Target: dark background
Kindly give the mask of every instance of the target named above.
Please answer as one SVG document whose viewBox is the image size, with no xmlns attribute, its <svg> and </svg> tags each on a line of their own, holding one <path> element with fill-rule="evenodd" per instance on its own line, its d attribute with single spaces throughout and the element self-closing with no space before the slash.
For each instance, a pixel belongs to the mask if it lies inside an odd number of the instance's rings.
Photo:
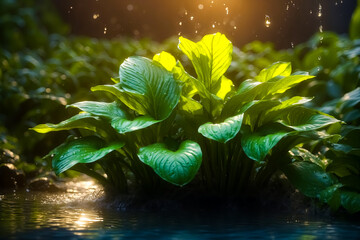
<svg viewBox="0 0 360 240">
<path fill-rule="evenodd" d="M 177 34 L 193 39 L 206 34 L 221 31 L 238 46 L 254 40 L 269 41 L 273 42 L 277 48 L 287 48 L 305 41 L 322 27 L 323 31 L 333 31 L 341 34 L 348 32 L 349 21 L 356 5 L 356 0 L 232 0 L 108 0 L 52 0 L 66 22 L 71 23 L 72 33 L 101 38 L 112 38 L 122 36 L 128 36 L 134 38 L 148 37 L 154 40 L 161 41 Z M 265 26 L 265 15 L 270 17 L 270 27 Z M 321 5 L 321 16 L 319 17 L 319 5 Z M 199 9 L 199 4 L 203 5 L 203 9 Z"/>
</svg>

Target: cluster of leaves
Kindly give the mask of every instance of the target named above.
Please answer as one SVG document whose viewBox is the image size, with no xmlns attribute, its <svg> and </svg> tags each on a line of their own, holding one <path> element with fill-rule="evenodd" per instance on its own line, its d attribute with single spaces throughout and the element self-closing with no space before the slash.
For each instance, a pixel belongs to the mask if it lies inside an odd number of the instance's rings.
<svg viewBox="0 0 360 240">
<path fill-rule="evenodd" d="M 68 26 L 63 23 L 54 11 L 51 4 L 45 0 L 41 5 L 32 0 L 7 0 L 0 3 L 1 14 L 0 21 L 1 36 L 0 47 L 0 149 L 9 149 L 21 155 L 24 161 L 45 164 L 38 156 L 42 156 L 52 148 L 60 143 L 67 136 L 42 136 L 28 130 L 39 122 L 55 121 L 69 114 L 63 110 L 68 101 L 74 102 L 84 98 L 88 99 L 88 89 L 95 84 L 99 84 L 110 78 L 124 59 L 132 55 L 152 55 L 157 51 L 158 45 L 146 39 L 138 41 L 126 39 L 111 41 L 77 37 L 68 37 L 64 36 L 68 31 Z"/>
<path fill-rule="evenodd" d="M 118 79 L 113 79 L 114 84 L 94 86 L 92 91 L 103 91 L 111 94 L 113 102 L 88 101 L 78 102 L 68 106 L 80 109 L 78 114 L 57 124 L 41 124 L 32 129 L 41 133 L 74 129 L 80 129 L 79 135 L 73 136 L 49 154 L 53 159 L 53 167 L 57 174 L 72 168 L 93 176 L 113 191 L 126 192 L 129 178 L 133 178 L 144 190 L 158 188 L 160 180 L 156 175 L 173 185 L 184 186 L 192 181 L 214 194 L 237 196 L 264 186 L 274 174 L 282 171 L 296 187 L 310 197 L 318 197 L 325 202 L 331 203 L 333 185 L 340 186 L 337 177 L 325 169 L 326 163 L 322 160 L 316 161 L 305 154 L 312 154 L 302 147 L 307 145 L 327 141 L 334 142 L 339 138 L 325 131 L 327 127 L 337 125 L 340 121 L 331 116 L 304 106 L 311 99 L 299 96 L 289 97 L 284 93 L 299 83 L 314 77 L 304 72 L 292 73 L 290 63 L 278 62 L 263 70 L 254 78 L 242 82 L 236 88 L 231 80 L 224 76 L 232 61 L 232 43 L 223 35 L 219 33 L 212 35 L 207 35 L 200 41 L 196 43 L 180 36 L 178 47 L 190 60 L 198 77 L 191 76 L 171 54 L 165 52 L 155 55 L 152 60 L 142 57 L 130 57 L 121 64 Z M 358 195 L 355 194 L 338 203 L 351 211 L 359 211 L 351 203 L 358 201 Z M 98 172 L 93 162 L 98 163 L 106 174 L 106 178 Z"/>
</svg>

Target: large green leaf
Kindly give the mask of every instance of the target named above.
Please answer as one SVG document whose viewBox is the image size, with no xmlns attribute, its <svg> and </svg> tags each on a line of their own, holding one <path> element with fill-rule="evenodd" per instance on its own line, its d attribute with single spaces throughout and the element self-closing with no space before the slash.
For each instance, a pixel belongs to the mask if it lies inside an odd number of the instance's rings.
<svg viewBox="0 0 360 240">
<path fill-rule="evenodd" d="M 89 130 L 96 132 L 96 131 L 98 124 L 97 120 L 99 120 L 98 118 L 87 113 L 81 113 L 79 114 L 74 116 L 57 124 L 53 124 L 49 123 L 45 124 L 40 124 L 31 129 L 37 131 L 35 132 L 43 133 L 47 133 L 53 131 L 57 131 L 68 130 L 76 128 L 88 129 Z"/>
<path fill-rule="evenodd" d="M 216 141 L 223 143 L 225 143 L 232 139 L 237 135 L 240 130 L 242 123 L 243 118 L 243 114 L 241 114 L 225 119 L 224 122 L 223 122 L 215 124 L 211 123 L 206 123 L 200 126 L 198 130 L 198 132 L 202 134 L 203 136 Z"/>
<path fill-rule="evenodd" d="M 231 64 L 232 56 L 232 44 L 223 34 L 217 33 L 216 34 L 208 35 L 204 36 L 200 42 L 195 43 L 185 38 L 181 37 L 179 39 L 179 47 L 182 52 L 190 59 L 194 67 L 198 77 L 199 81 L 202 82 L 209 91 L 216 85 Z"/>
<path fill-rule="evenodd" d="M 321 128 L 341 121 L 333 117 L 314 110 L 302 107 L 297 107 L 291 109 L 287 114 L 281 117 L 281 120 L 278 122 L 297 131 L 309 131 L 316 130 Z"/>
<path fill-rule="evenodd" d="M 194 178 L 200 167 L 202 160 L 202 152 L 200 146 L 195 142 L 187 140 L 181 143 L 178 149 L 175 151 L 170 150 L 165 144 L 159 143 L 148 146 L 141 148 L 138 155 L 140 160 L 151 167 L 160 177 L 169 182 L 175 185 L 182 186 L 190 182 Z"/>
<path fill-rule="evenodd" d="M 64 143 L 53 150 L 50 154 L 53 155 L 52 165 L 56 174 L 63 172 L 69 169 L 73 166 L 79 163 L 89 163 L 94 162 L 100 159 L 109 153 L 124 146 L 124 143 L 120 142 L 115 142 L 108 144 L 100 138 L 94 136 L 91 136 L 78 139 L 70 140 Z"/>
<path fill-rule="evenodd" d="M 120 80 L 119 86 L 126 92 L 138 94 L 143 96 L 142 103 L 147 103 L 147 111 L 149 115 L 158 120 L 162 120 L 168 117 L 179 102 L 180 94 L 180 89 L 173 77 L 173 75 L 164 68 L 154 63 L 149 59 L 142 57 L 130 57 L 123 62 L 120 67 Z"/>
<path fill-rule="evenodd" d="M 158 120 L 163 120 L 168 117 L 179 102 L 180 94 L 180 88 L 173 77 L 173 75 L 164 68 L 151 60 L 143 57 L 129 57 L 120 65 L 120 82 L 114 85 L 97 86 L 91 89 L 94 91 L 100 90 L 109 92 L 115 95 L 121 101 L 130 108 L 142 115 L 149 115 Z"/>
<path fill-rule="evenodd" d="M 156 120 L 150 116 L 141 116 L 131 120 L 120 117 L 113 118 L 111 121 L 111 126 L 115 129 L 120 133 L 125 133 L 134 131 L 148 127 L 161 121 L 162 120 Z"/>
<path fill-rule="evenodd" d="M 292 163 L 282 166 L 282 170 L 285 174 L 291 183 L 301 192 L 305 195 L 309 197 L 320 197 L 320 193 L 324 190 L 337 183 L 336 178 L 331 174 L 327 173 L 319 166 L 313 163 L 305 161 L 300 162 L 296 162 Z"/>
<path fill-rule="evenodd" d="M 74 104 L 69 105 L 69 106 L 78 108 L 79 109 L 85 112 L 89 113 L 93 115 L 106 117 L 111 119 L 117 117 L 124 118 L 126 117 L 126 113 L 122 110 L 116 102 L 109 103 L 103 102 L 88 101 L 84 101 L 82 102 L 78 102 Z"/>
<path fill-rule="evenodd" d="M 292 70 L 291 67 L 291 63 L 287 62 L 278 62 L 271 65 L 271 66 L 262 70 L 255 78 L 256 81 L 262 82 L 266 82 L 277 76 L 282 76 L 286 77 L 290 75 Z"/>
<path fill-rule="evenodd" d="M 248 157 L 256 161 L 262 161 L 274 146 L 283 138 L 289 134 L 289 132 L 287 132 L 274 125 L 264 125 L 263 127 L 258 129 L 254 132 L 251 131 L 249 127 L 245 128 L 241 140 L 241 144 L 244 151 Z"/>
</svg>

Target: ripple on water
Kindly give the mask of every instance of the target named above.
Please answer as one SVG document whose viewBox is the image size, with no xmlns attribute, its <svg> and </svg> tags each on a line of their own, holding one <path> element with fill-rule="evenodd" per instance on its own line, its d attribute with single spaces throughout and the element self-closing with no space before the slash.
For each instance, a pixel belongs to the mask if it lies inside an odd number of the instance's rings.
<svg viewBox="0 0 360 240">
<path fill-rule="evenodd" d="M 137 211 L 119 212 L 107 209 L 98 208 L 95 201 L 104 195 L 101 188 L 93 182 L 87 179 L 83 181 L 75 182 L 67 182 L 68 191 L 64 193 L 41 193 L 25 192 L 0 195 L 0 239 L 62 239 L 66 238 L 71 239 L 174 239 L 218 239 L 222 238 L 237 239 L 360 239 L 360 222 L 335 221 L 327 218 L 318 218 L 277 215 L 277 216 L 261 213 L 252 214 L 232 211 L 224 212 L 209 211 L 193 212 L 188 211 L 168 212 L 157 212 Z"/>
</svg>

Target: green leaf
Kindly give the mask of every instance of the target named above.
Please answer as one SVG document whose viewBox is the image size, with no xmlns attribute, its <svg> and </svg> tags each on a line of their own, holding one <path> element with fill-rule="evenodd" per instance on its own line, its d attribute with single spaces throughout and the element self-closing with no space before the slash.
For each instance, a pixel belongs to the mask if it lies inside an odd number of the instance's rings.
<svg viewBox="0 0 360 240">
<path fill-rule="evenodd" d="M 229 101 L 225 103 L 224 110 L 222 110 L 228 114 L 233 114 L 241 108 L 245 103 L 250 102 L 254 100 L 260 100 L 272 97 L 275 94 L 279 94 L 283 93 L 287 90 L 299 83 L 306 80 L 313 78 L 315 76 L 311 76 L 304 73 L 297 73 L 298 75 L 294 74 L 286 77 L 280 76 L 275 77 L 270 80 L 266 82 L 257 82 L 249 80 L 243 83 L 245 84 L 240 86 L 237 92 Z"/>
<path fill-rule="evenodd" d="M 98 118 L 87 113 L 81 113 L 79 114 L 74 116 L 57 124 L 53 124 L 49 123 L 45 124 L 40 124 L 30 129 L 37 132 L 42 133 L 46 133 L 54 131 L 70 130 L 71 129 L 78 128 L 87 129 L 96 132 L 96 126 L 98 125 L 97 120 L 99 120 Z"/>
<path fill-rule="evenodd" d="M 225 121 L 217 124 L 210 123 L 206 123 L 200 126 L 198 130 L 198 132 L 202 134 L 204 137 L 223 143 L 225 143 L 232 139 L 237 135 L 240 130 L 242 123 L 243 118 L 243 114 L 240 114 L 235 116 L 225 119 Z"/>
<path fill-rule="evenodd" d="M 321 158 L 313 154 L 309 151 L 306 149 L 298 147 L 292 148 L 289 152 L 292 157 L 299 157 L 304 161 L 312 162 L 313 163 L 319 166 L 323 169 L 325 170 L 326 169 L 326 165 L 321 159 Z"/>
<path fill-rule="evenodd" d="M 120 67 L 120 86 L 124 91 L 141 95 L 143 96 L 142 103 L 148 102 L 147 112 L 153 117 L 158 120 L 166 119 L 179 102 L 180 94 L 180 89 L 173 77 L 173 75 L 161 67 L 155 64 L 149 59 L 142 57 L 130 57 L 123 62 Z"/>
<path fill-rule="evenodd" d="M 340 183 L 333 185 L 323 190 L 319 193 L 319 197 L 320 201 L 324 202 L 329 204 L 332 210 L 335 211 L 340 207 L 341 203 L 341 197 L 339 189 L 343 186 L 341 183 Z"/>
<path fill-rule="evenodd" d="M 103 91 L 108 92 L 114 95 L 123 103 L 131 109 L 135 111 L 139 114 L 144 115 L 148 114 L 148 112 L 147 108 L 149 108 L 148 103 L 149 102 L 142 102 L 144 98 L 143 96 L 139 94 L 131 93 L 126 92 L 119 88 L 119 84 L 115 84 L 117 85 L 99 85 L 91 88 L 92 91 Z"/>
<path fill-rule="evenodd" d="M 341 204 L 348 212 L 352 213 L 352 214 L 360 211 L 360 194 L 356 192 L 344 191 L 342 191 L 340 192 L 341 196 Z"/>
<path fill-rule="evenodd" d="M 283 76 L 285 77 L 290 76 L 292 70 L 291 67 L 291 63 L 287 62 L 276 62 L 269 67 L 262 70 L 255 78 L 256 81 L 261 82 L 266 82 L 275 77 L 279 76 Z"/>
<path fill-rule="evenodd" d="M 285 115 L 281 117 L 281 120 L 277 121 L 283 125 L 293 129 L 297 131 L 309 131 L 316 130 L 321 128 L 341 121 L 333 117 L 314 110 L 302 107 L 297 107 L 292 109 Z"/>
<path fill-rule="evenodd" d="M 122 110 L 116 102 L 108 103 L 102 102 L 88 101 L 84 101 L 82 102 L 78 102 L 74 104 L 68 105 L 71 107 L 75 107 L 85 112 L 92 114 L 92 115 L 101 116 L 108 118 L 113 118 L 117 117 L 124 118 L 126 117 L 126 113 Z"/>
<path fill-rule="evenodd" d="M 223 34 L 218 33 L 209 35 L 204 36 L 200 42 L 195 43 L 185 38 L 181 37 L 179 39 L 179 44 L 178 46 L 183 53 L 190 59 L 194 67 L 198 77 L 199 81 L 202 82 L 209 91 L 216 85 L 223 75 L 227 70 L 231 63 L 232 57 L 232 44 Z M 214 94 L 216 92 L 210 92 Z"/>
<path fill-rule="evenodd" d="M 274 125 L 265 125 L 254 132 L 251 131 L 250 128 L 245 128 L 241 140 L 241 144 L 244 151 L 248 157 L 256 161 L 262 161 L 274 146 L 283 138 L 289 134 L 289 133 L 285 131 L 280 129 Z"/>
<path fill-rule="evenodd" d="M 309 197 L 320 197 L 320 193 L 324 190 L 337 183 L 336 178 L 331 174 L 327 173 L 319 166 L 313 163 L 304 161 L 302 162 L 296 162 L 292 163 L 282 166 L 282 170 L 291 183 L 301 192 L 305 195 Z"/>
<path fill-rule="evenodd" d="M 350 108 L 354 107 L 360 103 L 360 87 L 359 87 L 354 90 L 345 94 L 339 101 L 338 106 L 339 104 L 339 111 L 344 111 L 348 108 Z"/>
<path fill-rule="evenodd" d="M 95 91 L 98 90 L 107 91 L 115 95 L 127 106 L 142 115 L 149 115 L 158 120 L 163 120 L 168 117 L 179 102 L 180 94 L 180 89 L 171 73 L 161 66 L 155 63 L 151 60 L 143 57 L 129 57 L 120 65 L 120 81 L 118 84 L 111 86 L 107 85 L 103 86 L 98 86 L 91 89 Z"/>
<path fill-rule="evenodd" d="M 223 100 L 224 100 L 228 93 L 232 91 L 234 86 L 233 82 L 229 79 L 224 76 L 222 76 L 221 80 L 220 80 L 218 85 L 220 86 L 215 89 L 214 88 L 215 95 Z"/>
<path fill-rule="evenodd" d="M 178 107 L 180 111 L 184 111 L 193 116 L 196 115 L 202 115 L 203 113 L 203 106 L 198 102 L 192 99 L 187 97 L 181 96 L 181 100 Z"/>
<path fill-rule="evenodd" d="M 69 169 L 73 166 L 79 163 L 89 163 L 94 162 L 100 159 L 109 153 L 124 146 L 124 143 L 120 142 L 115 142 L 108 144 L 100 138 L 92 136 L 82 138 L 68 141 L 54 149 L 50 154 L 53 155 L 52 165 L 56 174 L 59 174 Z"/>
<path fill-rule="evenodd" d="M 166 145 L 162 143 L 159 143 L 144 147 L 140 149 L 138 156 L 141 161 L 153 168 L 153 169 L 162 179 L 175 185 L 182 186 L 190 182 L 194 178 L 200 167 L 202 160 L 202 152 L 200 146 L 195 142 L 187 140 L 181 143 L 178 149 L 175 151 L 168 149 Z"/>
<path fill-rule="evenodd" d="M 297 106 L 302 105 L 312 100 L 311 98 L 308 98 L 296 96 L 282 102 L 278 105 L 271 108 L 272 109 L 267 110 L 264 117 L 264 121 L 270 121 L 275 119 L 282 115 L 285 111 Z"/>
<path fill-rule="evenodd" d="M 356 39 L 360 38 L 360 0 L 357 1 L 357 6 L 354 12 L 353 13 L 350 24 L 350 32 L 349 32 L 351 39 Z"/>
<path fill-rule="evenodd" d="M 156 120 L 150 116 L 141 116 L 131 120 L 121 117 L 113 118 L 111 121 L 111 126 L 115 129 L 120 133 L 124 134 L 125 133 L 134 131 L 142 129 L 157 123 L 161 121 L 162 120 Z"/>
<path fill-rule="evenodd" d="M 164 68 L 170 72 L 172 72 L 173 69 L 176 65 L 176 60 L 170 53 L 163 51 L 162 52 L 155 55 L 154 54 L 153 60 L 156 62 L 160 63 Z"/>
</svg>

